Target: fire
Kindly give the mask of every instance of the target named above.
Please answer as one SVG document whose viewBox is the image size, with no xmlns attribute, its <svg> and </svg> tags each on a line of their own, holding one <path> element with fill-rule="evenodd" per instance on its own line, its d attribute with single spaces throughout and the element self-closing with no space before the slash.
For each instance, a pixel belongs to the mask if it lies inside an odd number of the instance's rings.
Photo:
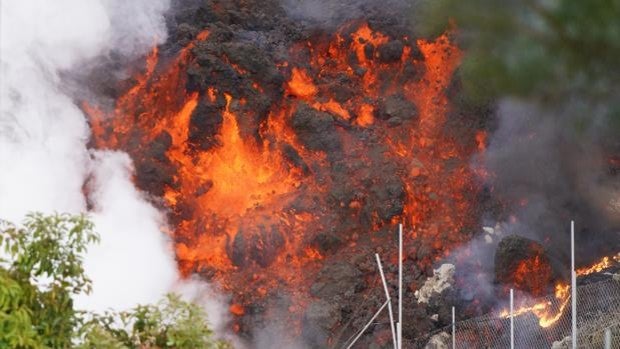
<svg viewBox="0 0 620 349">
<path fill-rule="evenodd" d="M 620 253 L 617 254 L 610 257 L 609 256 L 603 257 L 603 259 L 591 266 L 582 268 L 576 270 L 576 275 L 588 275 L 593 273 L 597 273 L 614 265 L 614 263 L 620 263 Z"/>
<path fill-rule="evenodd" d="M 466 143 L 452 138 L 446 127 L 449 104 L 445 92 L 462 55 L 446 34 L 433 41 L 400 39 L 390 56 L 381 48 L 393 39 L 363 23 L 349 23 L 336 34 L 314 37 L 291 48 L 290 61 L 275 64 L 286 80 L 275 92 L 253 76 L 251 71 L 225 57 L 219 57 L 240 80 L 248 79 L 253 93 L 274 96 L 264 115 L 259 115 L 250 97 L 214 78 L 189 90 L 188 69 L 199 65 L 193 49 L 212 39 L 207 31 L 201 33 L 171 61 L 160 60 L 156 47 L 147 58 L 144 72 L 133 77 L 137 83 L 118 99 L 112 112 L 85 104 L 93 130 L 93 142 L 97 148 L 122 149 L 131 155 L 139 169 L 148 165 L 148 171 L 138 172 L 136 181 L 168 209 L 179 269 L 184 276 L 196 273 L 217 283 L 233 295 L 230 313 L 243 316 L 247 305 L 283 288 L 293 295 L 291 309 L 304 309 L 310 282 L 325 260 L 357 252 L 359 236 L 367 234 L 369 243 L 381 243 L 371 234 L 398 221 L 417 228 L 406 251 L 415 255 L 418 248 L 427 249 L 418 262 L 427 265 L 470 236 L 465 228 L 477 222 L 471 202 L 477 183 L 468 160 L 473 153 L 483 150 L 484 140 L 473 131 Z M 335 231 L 344 242 L 338 255 L 317 246 L 317 236 L 327 231 Z"/>
<path fill-rule="evenodd" d="M 317 89 L 311 77 L 303 70 L 294 66 L 291 73 L 291 79 L 288 84 L 289 92 L 293 95 L 304 98 L 308 98 L 313 96 L 317 94 Z"/>
<path fill-rule="evenodd" d="M 513 316 L 517 316 L 532 312 L 539 320 L 539 326 L 546 328 L 555 324 L 562 316 L 570 300 L 571 295 L 570 286 L 563 282 L 558 282 L 555 287 L 554 297 L 555 301 L 545 301 L 525 306 L 520 307 L 514 311 Z M 583 276 L 599 272 L 613 265 L 612 259 L 620 264 L 620 253 L 615 255 L 603 257 L 600 261 L 588 267 L 581 268 L 576 270 L 577 276 Z M 510 317 L 509 310 L 504 309 L 500 313 L 500 317 L 506 318 Z"/>
<path fill-rule="evenodd" d="M 522 260 L 519 264 L 514 273 L 514 283 L 517 288 L 529 290 L 530 293 L 535 296 L 541 296 L 545 294 L 548 283 L 551 279 L 552 270 L 550 265 L 542 261 L 542 257 L 537 254 L 534 258 Z"/>
</svg>

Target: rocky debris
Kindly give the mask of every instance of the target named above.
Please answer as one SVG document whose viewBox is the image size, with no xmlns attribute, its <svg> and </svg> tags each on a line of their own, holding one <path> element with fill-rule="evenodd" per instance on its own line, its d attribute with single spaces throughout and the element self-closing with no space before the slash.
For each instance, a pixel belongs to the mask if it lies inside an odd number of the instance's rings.
<svg viewBox="0 0 620 349">
<path fill-rule="evenodd" d="M 365 288 L 365 284 L 362 278 L 362 274 L 356 266 L 346 262 L 339 262 L 326 265 L 317 277 L 315 282 L 310 289 L 310 293 L 317 298 L 329 300 L 346 299 Z"/>
<path fill-rule="evenodd" d="M 334 118 L 328 113 L 322 112 L 310 107 L 304 103 L 300 103 L 297 110 L 294 114 L 291 121 L 291 125 L 301 143 L 305 145 L 310 150 L 332 152 L 339 150 L 341 148 L 340 139 L 334 127 Z"/>
<path fill-rule="evenodd" d="M 554 341 L 552 345 L 551 349 L 568 349 L 572 348 L 572 338 L 569 336 L 566 337 L 559 341 Z"/>
<path fill-rule="evenodd" d="M 456 268 L 453 264 L 442 264 L 439 268 L 434 270 L 434 275 L 426 280 L 423 286 L 418 290 L 415 293 L 418 303 L 428 303 L 434 294 L 439 294 L 450 287 L 454 280 L 454 276 Z"/>
<path fill-rule="evenodd" d="M 401 94 L 393 94 L 381 100 L 380 101 L 377 117 L 384 120 L 390 120 L 397 119 L 405 121 L 416 119 L 418 114 L 416 106 L 410 102 Z"/>
<path fill-rule="evenodd" d="M 441 332 L 441 333 L 435 335 L 431 337 L 431 338 L 424 348 L 425 349 L 449 349 L 450 347 L 451 335 L 445 332 Z"/>
<path fill-rule="evenodd" d="M 395 179 L 381 186 L 376 186 L 372 189 L 378 201 L 377 210 L 379 217 L 385 221 L 389 221 L 391 218 L 401 214 L 404 207 L 404 201 L 406 193 L 404 185 L 399 178 L 393 178 Z"/>
<path fill-rule="evenodd" d="M 284 77 L 277 68 L 272 57 L 271 57 L 253 43 L 249 42 L 232 42 L 224 44 L 222 49 L 224 53 L 232 63 L 236 64 L 242 69 L 250 73 L 253 77 L 270 85 L 279 86 L 284 82 Z"/>
</svg>

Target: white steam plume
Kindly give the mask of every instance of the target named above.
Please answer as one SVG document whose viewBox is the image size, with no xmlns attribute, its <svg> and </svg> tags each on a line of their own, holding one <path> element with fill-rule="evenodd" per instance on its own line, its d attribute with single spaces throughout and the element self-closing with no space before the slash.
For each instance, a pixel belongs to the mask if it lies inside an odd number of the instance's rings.
<svg viewBox="0 0 620 349">
<path fill-rule="evenodd" d="M 130 177 L 132 170 L 131 161 L 127 154 L 116 152 L 95 152 L 93 162 L 94 190 L 90 196 L 95 204 L 94 222 L 98 230 L 102 232 L 102 242 L 91 248 L 85 266 L 94 281 L 94 289 L 92 295 L 79 299 L 79 303 L 92 309 L 101 311 L 108 307 L 113 306 L 118 309 L 125 309 L 134 306 L 136 301 L 152 303 L 157 301 L 164 293 L 168 292 L 177 278 L 177 270 L 169 243 L 159 231 L 164 224 L 164 217 L 153 207 L 145 201 L 135 189 Z"/>
<path fill-rule="evenodd" d="M 79 299 L 80 306 L 91 309 L 131 307 L 137 303 L 152 302 L 169 290 L 178 278 L 169 243 L 161 231 L 162 217 L 133 186 L 130 179 L 132 168 L 129 158 L 122 153 L 89 152 L 86 145 L 89 135 L 86 119 L 69 94 L 59 74 L 77 69 L 88 60 L 115 50 L 126 56 L 141 55 L 155 43 L 166 39 L 166 31 L 163 15 L 169 5 L 168 0 L 21 0 L 1 2 L 0 32 L 0 217 L 18 222 L 30 211 L 78 213 L 87 210 L 82 188 L 87 177 L 92 175 L 94 212 L 93 217 L 103 242 L 91 251 L 86 260 L 87 272 L 94 282 L 94 296 Z"/>
</svg>

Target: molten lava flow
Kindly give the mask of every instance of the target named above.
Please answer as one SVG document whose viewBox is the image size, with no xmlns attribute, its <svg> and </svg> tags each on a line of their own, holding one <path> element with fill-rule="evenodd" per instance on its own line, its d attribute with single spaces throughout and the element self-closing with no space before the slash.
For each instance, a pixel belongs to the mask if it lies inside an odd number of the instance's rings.
<svg viewBox="0 0 620 349">
<path fill-rule="evenodd" d="M 179 268 L 183 275 L 196 274 L 216 282 L 234 296 L 230 312 L 242 316 L 249 305 L 284 288 L 292 298 L 291 310 L 302 309 L 308 297 L 309 284 L 324 260 L 366 251 L 358 240 L 370 245 L 383 243 L 373 233 L 382 229 L 392 229 L 396 221 L 416 228 L 405 248 L 425 268 L 459 242 L 467 241 L 476 219 L 472 203 L 477 186 L 469 161 L 472 154 L 484 150 L 484 139 L 473 130 L 462 140 L 452 136 L 447 114 L 451 110 L 445 91 L 460 60 L 460 52 L 445 34 L 434 41 L 411 42 L 406 38 L 395 39 L 371 29 L 368 24 L 350 23 L 336 33 L 312 38 L 291 47 L 291 61 L 274 65 L 287 80 L 275 89 L 263 84 L 251 69 L 231 62 L 230 57 L 217 57 L 228 66 L 211 70 L 209 80 L 191 81 L 187 76 L 199 74 L 216 58 L 197 59 L 194 52 L 211 48 L 201 42 L 215 39 L 203 31 L 173 59 L 160 59 L 157 48 L 148 56 L 144 72 L 134 77 L 136 84 L 117 100 L 114 111 L 108 113 L 90 105 L 83 105 L 91 118 L 94 145 L 103 148 L 127 150 L 136 164 L 138 185 L 161 201 L 168 210 Z M 261 94 L 270 96 L 265 115 L 259 114 L 255 103 Z M 245 80 L 251 81 L 242 90 L 235 87 Z M 221 77 L 236 76 L 232 82 Z"/>
<path fill-rule="evenodd" d="M 569 285 L 563 282 L 558 282 L 555 287 L 554 297 L 555 301 L 545 301 L 526 306 L 521 307 L 514 311 L 514 317 L 531 312 L 539 319 L 539 325 L 544 328 L 554 325 L 562 316 L 564 311 L 569 303 L 571 294 Z M 620 253 L 610 257 L 604 257 L 598 262 L 588 267 L 581 268 L 576 270 L 577 276 L 583 276 L 599 272 L 612 266 L 613 264 L 612 260 L 620 264 Z M 510 315 L 508 310 L 504 310 L 500 312 L 500 316 L 507 319 Z"/>
</svg>

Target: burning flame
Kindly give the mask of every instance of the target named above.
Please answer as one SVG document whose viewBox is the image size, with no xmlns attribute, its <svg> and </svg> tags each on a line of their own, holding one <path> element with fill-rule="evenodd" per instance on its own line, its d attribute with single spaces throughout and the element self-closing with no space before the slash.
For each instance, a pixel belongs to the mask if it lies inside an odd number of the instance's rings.
<svg viewBox="0 0 620 349">
<path fill-rule="evenodd" d="M 555 287 L 554 297 L 555 301 L 545 301 L 526 306 L 522 306 L 514 311 L 513 316 L 518 316 L 532 312 L 539 320 L 539 326 L 546 328 L 555 324 L 562 316 L 571 296 L 570 285 L 563 282 L 558 282 Z M 599 272 L 610 267 L 614 264 L 612 260 L 620 264 L 620 253 L 615 255 L 603 257 L 600 261 L 588 267 L 581 268 L 576 270 L 576 276 L 583 276 Z M 500 312 L 500 317 L 505 318 L 510 318 L 510 311 L 505 309 Z"/>
</svg>

